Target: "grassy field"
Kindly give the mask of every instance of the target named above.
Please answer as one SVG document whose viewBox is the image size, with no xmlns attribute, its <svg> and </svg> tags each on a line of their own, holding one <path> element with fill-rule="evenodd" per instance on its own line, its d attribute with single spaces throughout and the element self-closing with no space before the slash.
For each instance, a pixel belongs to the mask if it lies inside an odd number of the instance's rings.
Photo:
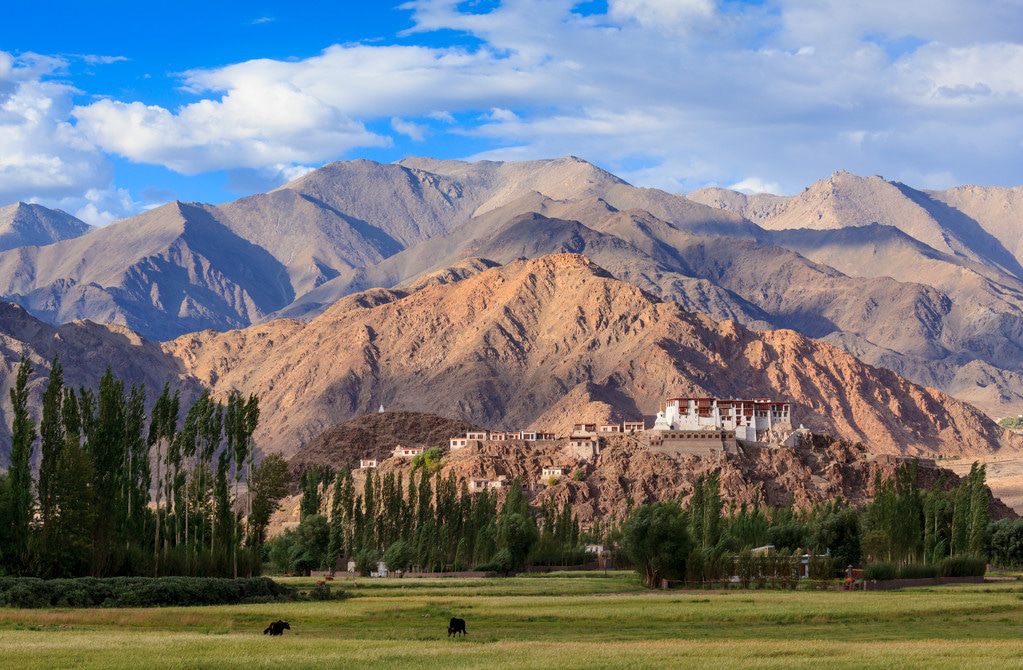
<svg viewBox="0 0 1023 670">
<path fill-rule="evenodd" d="M 53 669 L 66 667 L 183 668 L 366 668 L 542 668 L 735 667 L 780 668 L 1023 667 L 1023 583 L 939 587 L 891 592 L 684 591 L 654 592 L 643 590 L 634 575 L 590 574 L 490 580 L 358 580 L 333 583 L 352 597 L 340 601 L 178 608 L 63 610 L 0 610 L 0 667 Z M 450 616 L 466 618 L 469 635 L 464 639 L 446 639 L 446 625 Z M 289 621 L 292 628 L 280 639 L 261 635 L 265 625 L 279 617 Z M 286 580 L 301 588 L 313 585 L 309 580 Z"/>
</svg>

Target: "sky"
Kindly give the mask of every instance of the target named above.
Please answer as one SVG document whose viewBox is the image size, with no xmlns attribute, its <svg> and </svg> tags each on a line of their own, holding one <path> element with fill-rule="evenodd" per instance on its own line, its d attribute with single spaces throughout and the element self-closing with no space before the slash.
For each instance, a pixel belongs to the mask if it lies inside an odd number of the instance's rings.
<svg viewBox="0 0 1023 670">
<path fill-rule="evenodd" d="M 527 160 L 576 155 L 636 184 L 684 194 L 707 185 L 790 195 L 840 169 L 939 190 L 962 184 L 1023 185 L 1023 0 L 749 0 L 509 0 L 303 3 L 79 2 L 7 3 L 0 26 L 0 206 L 22 200 L 58 207 L 98 226 L 175 199 L 217 203 L 272 189 L 332 160 L 367 159 L 388 163 L 410 155 L 467 160 Z"/>
</svg>

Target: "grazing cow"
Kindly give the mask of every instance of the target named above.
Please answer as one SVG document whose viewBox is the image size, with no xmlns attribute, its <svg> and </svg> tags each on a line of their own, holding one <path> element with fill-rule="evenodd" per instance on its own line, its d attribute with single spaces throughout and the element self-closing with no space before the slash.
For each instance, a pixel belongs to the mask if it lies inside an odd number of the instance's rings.
<svg viewBox="0 0 1023 670">
<path fill-rule="evenodd" d="M 264 631 L 264 635 L 268 634 L 272 636 L 280 636 L 283 634 L 283 630 L 287 629 L 290 630 L 290 626 L 288 622 L 282 620 L 278 620 L 269 624 L 269 625 Z"/>
<path fill-rule="evenodd" d="M 448 630 L 448 636 L 460 633 L 464 635 L 467 635 L 466 627 L 466 623 L 464 619 L 452 617 L 450 620 Z"/>
</svg>

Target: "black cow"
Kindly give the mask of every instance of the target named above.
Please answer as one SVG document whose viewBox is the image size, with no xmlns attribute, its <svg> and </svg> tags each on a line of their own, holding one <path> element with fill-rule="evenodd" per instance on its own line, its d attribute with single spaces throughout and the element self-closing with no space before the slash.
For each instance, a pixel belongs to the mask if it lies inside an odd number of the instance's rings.
<svg viewBox="0 0 1023 670">
<path fill-rule="evenodd" d="M 466 628 L 466 624 L 464 619 L 452 617 L 450 620 L 448 630 L 448 636 L 459 633 L 466 635 L 467 633 Z"/>
<path fill-rule="evenodd" d="M 264 635 L 268 634 L 272 636 L 280 636 L 283 634 L 283 630 L 287 629 L 290 630 L 290 626 L 288 622 L 282 620 L 278 620 L 269 624 L 269 625 L 264 631 Z"/>
</svg>

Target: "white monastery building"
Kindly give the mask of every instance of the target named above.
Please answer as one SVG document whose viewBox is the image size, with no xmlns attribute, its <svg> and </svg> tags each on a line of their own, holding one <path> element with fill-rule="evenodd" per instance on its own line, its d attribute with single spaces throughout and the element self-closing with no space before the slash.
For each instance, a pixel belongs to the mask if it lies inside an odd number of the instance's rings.
<svg viewBox="0 0 1023 670">
<path fill-rule="evenodd" d="M 689 398 L 679 397 L 667 399 L 663 410 L 658 413 L 653 427 L 653 431 L 721 431 L 734 432 L 735 440 L 760 441 L 773 431 L 792 432 L 789 402 L 766 399 L 744 400 L 728 400 L 713 398 Z"/>
</svg>

